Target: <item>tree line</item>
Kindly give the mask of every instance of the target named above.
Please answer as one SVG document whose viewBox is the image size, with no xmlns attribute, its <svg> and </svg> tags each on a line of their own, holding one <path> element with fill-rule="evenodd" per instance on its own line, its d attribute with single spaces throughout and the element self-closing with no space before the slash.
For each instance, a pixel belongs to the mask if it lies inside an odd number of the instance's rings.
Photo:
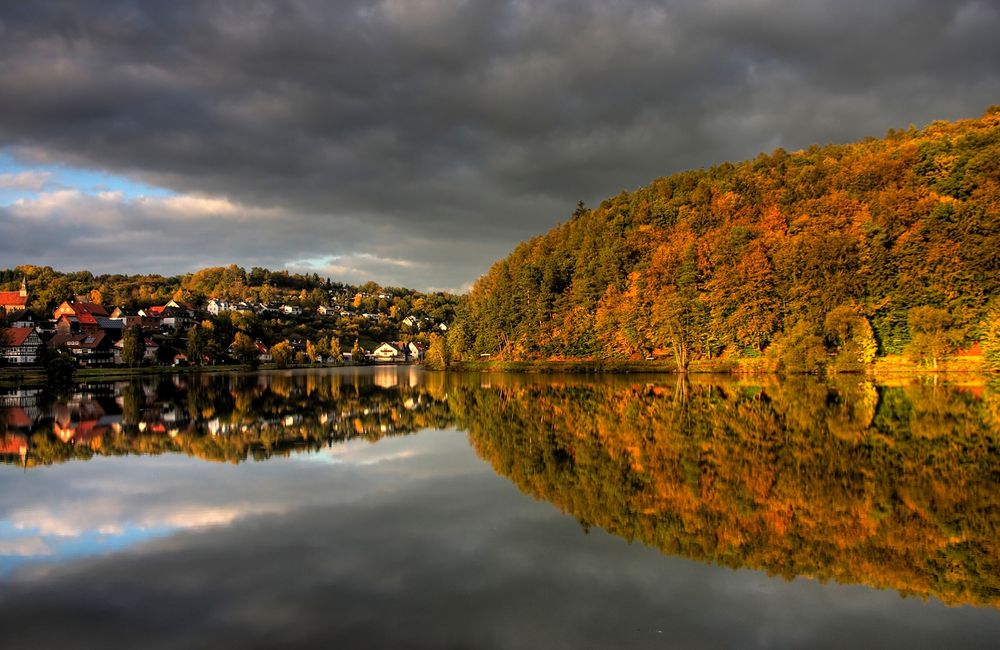
<svg viewBox="0 0 1000 650">
<path fill-rule="evenodd" d="M 858 368 L 878 356 L 905 354 L 930 366 L 959 349 L 982 345 L 985 356 L 1000 368 L 1000 107 L 993 107 L 981 118 L 908 129 L 846 145 L 813 146 L 797 153 L 779 149 L 747 161 L 683 172 L 653 181 L 649 186 L 604 200 L 595 210 L 580 205 L 567 222 L 521 245 L 491 268 L 473 287 L 449 340 L 453 354 L 470 360 L 484 355 L 512 359 L 672 357 L 680 370 L 703 360 L 765 356 L 789 369 Z"/>
</svg>

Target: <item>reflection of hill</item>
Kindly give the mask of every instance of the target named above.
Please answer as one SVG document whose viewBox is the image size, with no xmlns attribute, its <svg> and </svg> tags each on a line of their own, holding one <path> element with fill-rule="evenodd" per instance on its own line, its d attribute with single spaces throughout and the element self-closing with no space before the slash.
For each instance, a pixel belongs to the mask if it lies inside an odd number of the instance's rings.
<svg viewBox="0 0 1000 650">
<path fill-rule="evenodd" d="M 580 521 L 675 554 L 734 567 L 758 568 L 789 578 L 801 575 L 895 589 L 905 594 L 933 595 L 947 602 L 1000 605 L 1000 422 L 996 419 L 998 395 L 936 386 L 878 387 L 857 379 L 831 385 L 803 379 L 763 386 L 720 384 L 664 386 L 540 381 L 453 390 L 450 403 L 479 454 L 524 491 L 551 502 Z"/>
<path fill-rule="evenodd" d="M 178 452 L 209 460 L 237 462 L 250 458 L 263 459 L 300 450 L 316 450 L 339 441 L 358 438 L 373 440 L 446 425 L 449 421 L 446 402 L 434 398 L 427 389 L 402 384 L 384 388 L 369 377 L 264 375 L 227 377 L 213 376 L 85 387 L 76 394 L 42 405 L 38 419 L 9 425 L 20 413 L 10 408 L 2 431 L 2 459 L 31 467 L 101 455 L 152 454 Z"/>
</svg>

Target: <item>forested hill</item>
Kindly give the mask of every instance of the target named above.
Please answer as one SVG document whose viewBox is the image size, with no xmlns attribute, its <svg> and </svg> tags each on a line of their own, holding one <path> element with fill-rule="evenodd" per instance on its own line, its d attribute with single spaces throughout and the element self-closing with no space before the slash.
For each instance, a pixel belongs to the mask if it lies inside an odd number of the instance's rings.
<svg viewBox="0 0 1000 650">
<path fill-rule="evenodd" d="M 785 358 L 790 365 L 810 366 L 834 358 L 845 364 L 869 362 L 875 356 L 911 351 L 929 360 L 996 334 L 1000 295 L 1000 107 L 992 107 L 982 118 L 889 132 L 884 138 L 790 152 L 779 149 L 751 160 L 674 174 L 633 192 L 623 192 L 589 211 L 581 205 L 567 223 L 520 245 L 475 283 L 459 328 L 453 329 L 453 344 L 466 359 L 488 354 L 510 359 L 555 358 L 640 358 L 650 354 L 673 356 L 681 364 L 718 355 L 757 356 L 767 352 Z"/>
</svg>

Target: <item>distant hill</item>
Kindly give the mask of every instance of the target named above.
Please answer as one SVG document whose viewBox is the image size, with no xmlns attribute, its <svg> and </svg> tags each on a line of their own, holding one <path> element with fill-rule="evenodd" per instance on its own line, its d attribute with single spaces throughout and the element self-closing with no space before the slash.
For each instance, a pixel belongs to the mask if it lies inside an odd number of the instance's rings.
<svg viewBox="0 0 1000 650">
<path fill-rule="evenodd" d="M 496 354 L 508 359 L 673 357 L 680 366 L 721 355 L 736 357 L 769 356 L 808 370 L 833 361 L 846 367 L 869 362 L 875 356 L 908 352 L 928 362 L 997 333 L 1000 286 L 1000 107 L 992 107 L 982 118 L 904 130 L 846 145 L 813 146 L 801 152 L 778 150 L 751 160 L 680 173 L 653 181 L 649 186 L 610 198 L 591 211 L 581 205 L 567 223 L 520 245 L 475 283 L 452 337 L 455 349 L 467 358 Z"/>
</svg>

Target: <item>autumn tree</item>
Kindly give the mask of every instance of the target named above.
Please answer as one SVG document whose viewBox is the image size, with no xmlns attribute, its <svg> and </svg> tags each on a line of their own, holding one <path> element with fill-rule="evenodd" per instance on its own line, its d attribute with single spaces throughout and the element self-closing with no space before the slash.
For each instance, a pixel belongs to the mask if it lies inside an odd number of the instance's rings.
<svg viewBox="0 0 1000 650">
<path fill-rule="evenodd" d="M 292 361 L 293 355 L 293 350 L 291 344 L 287 341 L 282 341 L 272 346 L 269 351 L 273 362 L 277 365 L 278 368 L 285 368 Z"/>
<path fill-rule="evenodd" d="M 236 332 L 234 339 L 230 349 L 232 356 L 244 365 L 255 365 L 257 361 L 258 355 L 256 346 L 253 340 L 245 332 Z"/>
<path fill-rule="evenodd" d="M 800 320 L 793 327 L 777 336 L 768 350 L 768 354 L 776 361 L 778 372 L 801 373 L 821 372 L 826 366 L 828 357 L 822 336 L 817 333 L 814 327 L 804 320 Z"/>
<path fill-rule="evenodd" d="M 924 364 L 936 369 L 941 358 L 956 349 L 962 338 L 962 332 L 955 327 L 953 319 L 947 310 L 928 306 L 911 308 L 908 313 L 908 323 L 912 336 L 910 345 L 906 349 L 907 356 Z"/>
<path fill-rule="evenodd" d="M 306 344 L 305 357 L 309 363 L 316 363 L 319 355 L 317 348 L 311 341 L 307 341 Z"/>
<path fill-rule="evenodd" d="M 435 333 L 430 335 L 430 344 L 426 354 L 425 361 L 427 367 L 437 370 L 442 370 L 447 369 L 450 364 L 450 356 L 446 337 Z"/>
<path fill-rule="evenodd" d="M 339 363 L 343 361 L 343 355 L 339 337 L 335 336 L 331 336 L 329 344 L 329 356 L 333 358 L 334 362 Z"/>
<path fill-rule="evenodd" d="M 365 361 L 365 357 L 364 352 L 360 344 L 358 339 L 355 339 L 354 343 L 351 350 L 351 359 L 352 363 L 357 364 L 363 363 Z"/>
<path fill-rule="evenodd" d="M 982 347 L 984 358 L 987 368 L 996 371 L 1000 371 L 1000 308 L 994 308 L 989 314 L 983 326 L 981 345 Z"/>
<path fill-rule="evenodd" d="M 858 305 L 841 305 L 828 313 L 824 321 L 824 333 L 837 357 L 838 366 L 848 370 L 856 364 L 869 364 L 875 359 L 877 347 L 872 328 Z"/>
</svg>

